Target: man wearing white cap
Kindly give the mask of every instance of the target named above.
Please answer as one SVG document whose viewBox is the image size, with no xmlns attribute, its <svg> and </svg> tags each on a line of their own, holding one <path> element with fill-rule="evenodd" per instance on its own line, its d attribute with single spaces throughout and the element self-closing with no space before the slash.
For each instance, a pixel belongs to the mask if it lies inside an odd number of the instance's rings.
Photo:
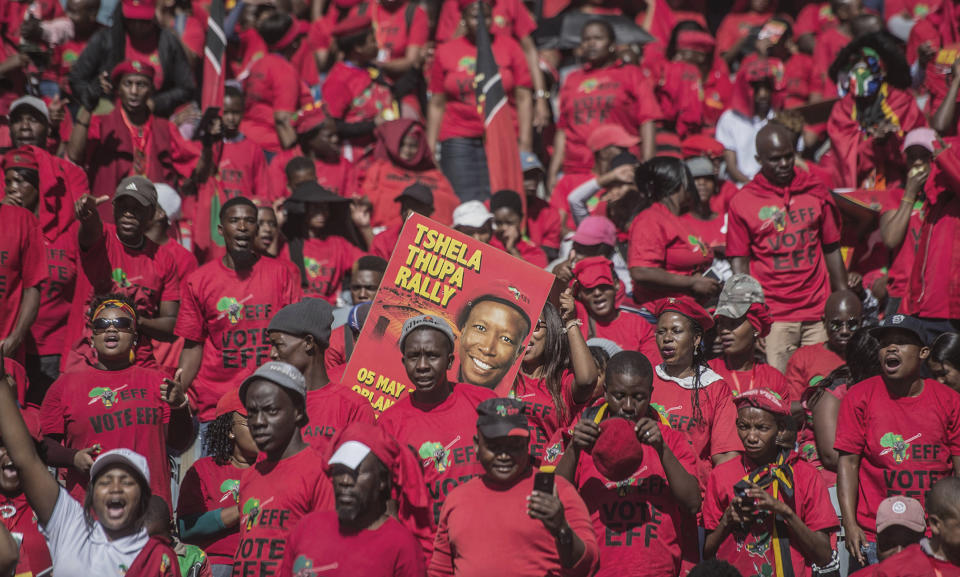
<svg viewBox="0 0 960 577">
<path fill-rule="evenodd" d="M 453 221 L 452 225 L 454 229 L 475 239 L 485 243 L 489 242 L 492 236 L 493 230 L 493 215 L 481 201 L 469 201 L 462 204 L 455 209 L 453 213 Z"/>
</svg>

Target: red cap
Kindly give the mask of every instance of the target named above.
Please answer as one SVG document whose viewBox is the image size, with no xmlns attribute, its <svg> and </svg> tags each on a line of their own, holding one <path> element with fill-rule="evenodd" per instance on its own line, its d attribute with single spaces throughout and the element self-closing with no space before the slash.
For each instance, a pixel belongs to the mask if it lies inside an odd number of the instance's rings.
<svg viewBox="0 0 960 577">
<path fill-rule="evenodd" d="M 322 102 L 318 101 L 306 105 L 298 112 L 295 125 L 297 133 L 302 134 L 306 133 L 321 125 L 328 117 L 323 106 Z"/>
<path fill-rule="evenodd" d="M 218 402 L 215 409 L 215 418 L 233 412 L 237 412 L 246 418 L 247 412 L 239 397 L 239 388 L 231 390 L 222 396 Z"/>
<path fill-rule="evenodd" d="M 761 387 L 741 392 L 738 396 L 734 397 L 734 403 L 738 409 L 744 407 L 754 407 L 768 411 L 776 415 L 785 416 L 791 416 L 790 406 L 778 395 L 768 388 Z"/>
<path fill-rule="evenodd" d="M 666 312 L 676 312 L 685 316 L 698 323 L 703 331 L 711 329 L 714 325 L 714 321 L 708 312 L 692 298 L 684 295 L 685 296 L 663 298 L 656 302 L 656 315 L 659 317 Z"/>
<path fill-rule="evenodd" d="M 716 44 L 713 36 L 706 32 L 695 30 L 684 30 L 678 33 L 676 41 L 676 50 L 691 50 L 706 53 L 712 52 Z"/>
<path fill-rule="evenodd" d="M 135 74 L 146 76 L 152 82 L 155 76 L 155 69 L 150 63 L 138 60 L 128 60 L 120 63 L 114 68 L 111 74 L 111 80 L 115 85 L 124 75 Z"/>
<path fill-rule="evenodd" d="M 610 146 L 618 146 L 624 148 L 629 148 L 638 144 L 640 140 L 636 135 L 631 135 L 623 126 L 616 124 L 604 124 L 593 130 L 587 140 L 587 145 L 592 152 L 596 152 L 601 150 Z"/>
<path fill-rule="evenodd" d="M 615 224 L 607 218 L 602 216 L 590 215 L 580 222 L 572 238 L 573 242 L 587 246 L 592 246 L 601 244 L 605 244 L 612 247 L 616 245 L 616 238 L 617 232 Z"/>
<path fill-rule="evenodd" d="M 354 35 L 372 27 L 372 21 L 369 15 L 357 15 L 349 16 L 335 25 L 332 31 L 333 37 L 341 37 Z"/>
<path fill-rule="evenodd" d="M 621 481 L 627 479 L 638 470 L 643 460 L 643 446 L 637 438 L 635 430 L 635 423 L 623 418 L 614 417 L 605 419 L 600 423 L 601 432 L 591 452 L 596 467 L 599 472 L 612 481 Z"/>
<path fill-rule="evenodd" d="M 687 137 L 682 143 L 682 153 L 685 158 L 700 156 L 706 156 L 712 158 L 717 158 L 722 156 L 725 149 L 721 143 L 711 137 L 700 134 Z"/>
<path fill-rule="evenodd" d="M 122 0 L 122 13 L 125 19 L 136 20 L 154 20 L 156 13 L 156 0 Z"/>
<path fill-rule="evenodd" d="M 4 169 L 19 168 L 38 170 L 38 165 L 37 160 L 33 151 L 29 146 L 25 146 L 12 150 L 8 151 L 4 157 L 3 162 Z"/>
<path fill-rule="evenodd" d="M 605 257 L 601 256 L 590 257 L 585 258 L 576 263 L 573 269 L 574 278 L 579 282 L 582 287 L 589 289 L 602 285 L 614 285 L 615 279 L 612 268 L 612 262 Z"/>
</svg>

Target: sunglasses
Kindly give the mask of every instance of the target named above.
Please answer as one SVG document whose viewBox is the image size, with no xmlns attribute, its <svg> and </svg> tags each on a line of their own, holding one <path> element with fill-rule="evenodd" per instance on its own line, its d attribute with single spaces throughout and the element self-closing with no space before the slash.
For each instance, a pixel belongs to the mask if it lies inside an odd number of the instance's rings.
<svg viewBox="0 0 960 577">
<path fill-rule="evenodd" d="M 94 334 L 101 334 L 108 330 L 110 327 L 114 327 L 117 331 L 124 332 L 133 332 L 134 320 L 128 317 L 119 317 L 115 318 L 98 318 L 93 321 L 93 330 Z"/>
<path fill-rule="evenodd" d="M 831 331 L 836 332 L 841 330 L 845 325 L 848 330 L 852 332 L 858 330 L 860 326 L 861 321 L 858 319 L 850 319 L 852 320 L 842 321 L 833 320 L 829 321 L 829 327 Z"/>
</svg>

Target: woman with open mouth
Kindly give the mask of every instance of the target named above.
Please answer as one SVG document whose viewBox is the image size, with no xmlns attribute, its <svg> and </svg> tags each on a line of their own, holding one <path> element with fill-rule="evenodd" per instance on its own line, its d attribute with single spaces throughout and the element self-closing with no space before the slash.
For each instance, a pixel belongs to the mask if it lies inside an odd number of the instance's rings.
<svg viewBox="0 0 960 577">
<path fill-rule="evenodd" d="M 133 303 L 122 295 L 108 295 L 94 300 L 88 320 L 92 332 L 91 345 L 94 356 L 81 366 L 65 372 L 49 389 L 41 409 L 41 424 L 49 465 L 66 468 L 66 490 L 76 500 L 82 502 L 87 492 L 89 472 L 99 452 L 119 448 L 129 449 L 143 455 L 153 472 L 152 491 L 170 504 L 170 470 L 167 461 L 167 445 L 182 450 L 190 444 L 193 427 L 190 407 L 183 391 L 160 372 L 134 364 L 137 341 L 138 316 Z"/>
<path fill-rule="evenodd" d="M 46 463 L 39 457 L 32 437 L 18 407 L 13 380 L 0 368 L 0 434 L 5 446 L 4 466 L 9 460 L 15 464 L 27 502 L 36 516 L 37 526 L 45 538 L 57 577 L 115 576 L 138 577 L 165 575 L 171 564 L 176 562 L 176 555 L 166 543 L 158 539 L 151 539 L 142 523 L 152 494 L 150 468 L 145 457 L 129 449 L 116 449 L 102 454 L 90 467 L 90 479 L 83 501 L 77 500 L 50 475 Z M 5 487 L 8 474 L 5 467 L 0 465 Z"/>
<path fill-rule="evenodd" d="M 19 559 L 14 562 L 15 570 L 13 575 L 39 575 L 51 567 L 50 553 L 34 519 L 35 514 L 28 503 L 18 465 L 14 461 L 0 437 L 0 521 L 0 529 L 4 528 L 11 533 L 20 537 L 19 550 Z M 25 422 L 29 422 L 30 435 L 36 440 L 40 436 L 38 416 L 35 411 L 24 413 Z M 0 561 L 0 574 L 9 576 L 10 572 L 3 572 L 3 565 Z M 1 381 L 0 386 L 6 386 Z"/>
</svg>

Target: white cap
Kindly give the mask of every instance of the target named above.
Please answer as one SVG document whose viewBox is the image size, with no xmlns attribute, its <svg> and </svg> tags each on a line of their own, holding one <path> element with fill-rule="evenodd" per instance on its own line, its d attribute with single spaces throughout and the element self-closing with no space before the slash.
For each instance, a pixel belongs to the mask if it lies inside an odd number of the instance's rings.
<svg viewBox="0 0 960 577">
<path fill-rule="evenodd" d="M 10 104 L 8 116 L 11 117 L 16 109 L 22 106 L 25 106 L 33 109 L 39 112 L 46 120 L 49 124 L 50 119 L 49 110 L 44 101 L 39 98 L 32 96 L 22 96 Z"/>
<path fill-rule="evenodd" d="M 90 474 L 91 479 L 97 478 L 98 474 L 113 465 L 119 464 L 128 466 L 140 474 L 146 485 L 150 484 L 150 476 L 149 467 L 146 458 L 134 451 L 127 449 L 121 448 L 108 451 L 100 455 L 91 467 Z"/>
<path fill-rule="evenodd" d="M 167 216 L 168 221 L 172 223 L 179 221 L 182 215 L 181 211 L 182 201 L 178 193 L 170 186 L 164 183 L 156 183 L 155 186 L 157 192 L 158 204 Z"/>
<path fill-rule="evenodd" d="M 482 202 L 474 200 L 463 203 L 456 208 L 453 213 L 453 227 L 464 226 L 474 228 L 480 228 L 486 224 L 493 216 Z"/>
<path fill-rule="evenodd" d="M 342 464 L 352 470 L 356 470 L 365 457 L 372 451 L 366 444 L 354 440 L 347 441 L 340 445 L 328 461 L 328 465 Z"/>
</svg>

